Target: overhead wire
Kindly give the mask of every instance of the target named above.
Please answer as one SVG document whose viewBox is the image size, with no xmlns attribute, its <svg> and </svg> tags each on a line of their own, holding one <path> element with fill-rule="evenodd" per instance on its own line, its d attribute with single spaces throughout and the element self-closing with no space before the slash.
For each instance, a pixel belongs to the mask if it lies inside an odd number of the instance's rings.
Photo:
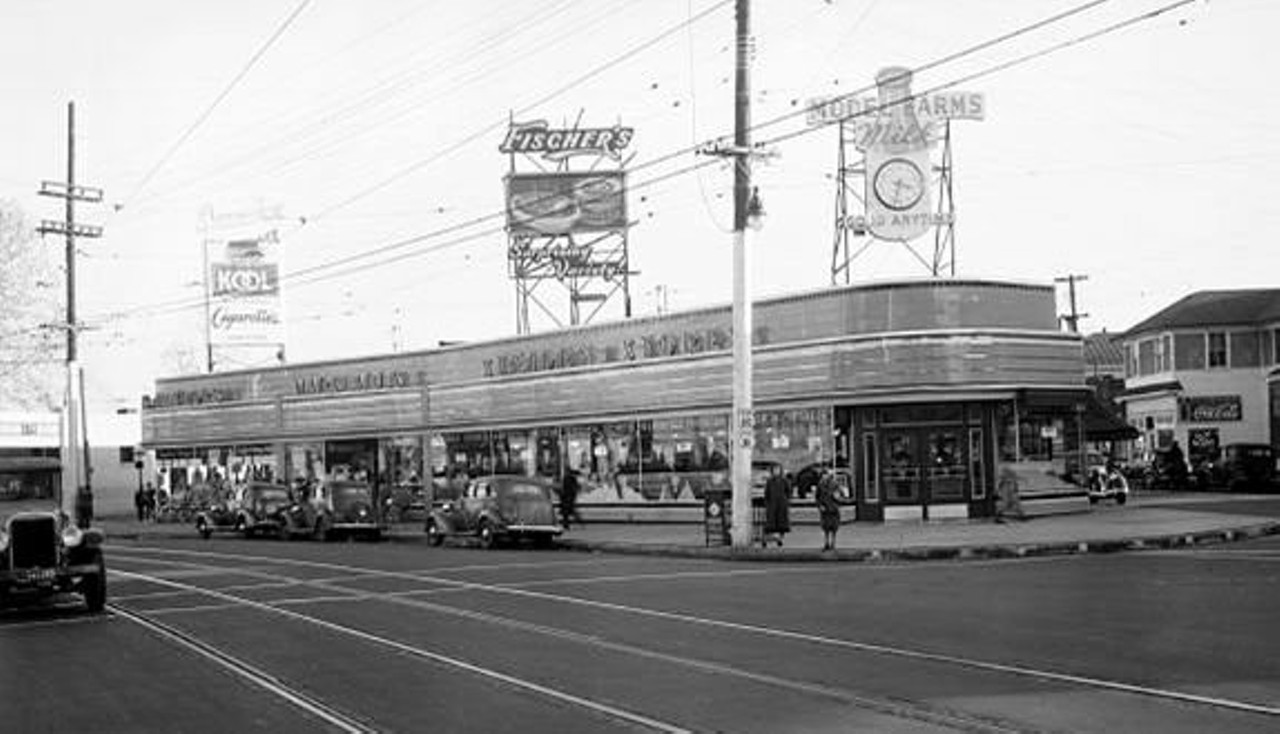
<svg viewBox="0 0 1280 734">
<path fill-rule="evenodd" d="M 284 128 L 281 133 L 255 145 L 214 167 L 175 184 L 145 200 L 150 201 L 168 198 L 187 190 L 207 184 L 208 180 L 244 168 L 271 166 L 269 173 L 278 174 L 281 164 L 273 154 L 293 148 L 301 148 L 294 158 L 314 156 L 352 139 L 372 134 L 389 122 L 389 115 L 382 114 L 380 107 L 416 84 L 418 79 L 431 76 L 441 69 L 453 70 L 457 66 L 446 58 L 435 58 L 426 67 L 413 65 L 382 80 L 358 93 L 333 110 L 324 112 L 314 109 L 299 110 L 292 114 L 293 121 L 305 121 L 300 127 L 290 127 L 273 118 L 270 122 L 272 128 Z M 531 23 L 546 22 L 579 0 L 561 0 L 555 7 L 515 18 L 507 28 L 489 36 L 468 52 L 469 56 L 479 56 L 489 49 L 496 49 L 508 39 L 520 33 L 529 32 Z M 343 132 L 335 139 L 323 140 L 334 125 L 350 120 L 357 123 L 360 118 L 370 118 L 353 131 Z M 263 126 L 262 121 L 245 125 L 245 130 L 259 134 Z M 438 95 L 432 94 L 426 101 L 436 99 Z"/>
<path fill-rule="evenodd" d="M 1158 8 L 1022 56 L 990 66 L 983 70 L 931 88 L 912 96 L 918 97 L 996 73 L 1155 18 L 1196 1 L 1192 0 L 1177 0 Z M 281 279 L 295 279 L 310 275 L 316 275 L 300 283 L 309 284 L 354 272 L 350 269 L 325 275 L 323 271 L 436 238 L 501 217 L 505 212 L 499 211 L 431 232 L 399 240 L 377 248 L 316 265 L 285 275 Z M 409 253 L 361 265 L 359 271 L 378 267 L 410 257 L 440 250 L 504 231 L 504 227 L 497 227 Z M 204 298 L 197 301 L 176 301 L 169 304 L 148 305 L 118 311 L 113 316 L 120 317 L 149 312 L 158 313 L 157 306 L 175 311 L 204 306 Z M 1109 0 L 1093 0 L 1081 6 L 998 37 L 1005 41 L 1042 27 L 1053 19 L 1058 21 Z M 631 188 L 650 185 L 692 172 L 718 162 L 705 159 L 700 163 L 686 167 Z M 774 136 L 764 144 L 771 144 L 813 133 L 819 128 L 811 127 Z M 992 46 L 994 41 L 987 41 L 960 52 L 942 58 L 951 61 Z M 682 149 L 681 153 L 672 153 L 638 165 L 636 171 L 671 159 L 679 154 L 687 154 L 691 149 Z M 753 129 L 763 128 L 794 117 L 802 112 L 777 117 L 756 125 Z M 920 66 L 917 70 L 938 68 L 942 59 Z M 858 114 L 870 114 L 877 111 L 868 108 Z"/>
<path fill-rule="evenodd" d="M 209 105 L 179 137 L 133 188 L 130 194 L 115 206 L 117 210 L 124 210 L 194 134 L 212 115 L 219 106 L 231 93 L 264 55 L 289 28 L 312 0 L 302 0 L 259 48 Z"/>
</svg>

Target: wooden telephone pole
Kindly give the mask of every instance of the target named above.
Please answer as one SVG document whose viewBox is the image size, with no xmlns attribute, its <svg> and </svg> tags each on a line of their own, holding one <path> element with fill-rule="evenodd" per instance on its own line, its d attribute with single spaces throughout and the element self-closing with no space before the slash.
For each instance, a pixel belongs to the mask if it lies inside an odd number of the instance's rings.
<svg viewBox="0 0 1280 734">
<path fill-rule="evenodd" d="M 65 510 L 69 509 L 67 493 L 91 492 L 89 449 L 85 420 L 82 371 L 78 364 L 77 337 L 80 326 L 76 316 L 76 238 L 100 238 L 103 229 L 96 226 L 75 223 L 75 202 L 100 203 L 104 197 L 101 189 L 76 185 L 75 179 L 75 117 L 74 102 L 68 102 L 68 140 L 67 177 L 65 182 L 43 181 L 38 194 L 65 199 L 65 217 L 63 221 L 43 220 L 37 230 L 41 235 L 60 234 L 65 235 L 66 285 L 66 323 L 57 325 L 66 331 L 66 354 L 67 386 L 63 433 L 63 477 L 59 490 L 59 505 Z"/>
<path fill-rule="evenodd" d="M 1087 318 L 1090 314 L 1077 312 L 1076 282 L 1082 282 L 1088 279 L 1087 275 L 1070 274 L 1066 276 L 1054 278 L 1056 283 L 1067 283 L 1069 291 L 1069 313 L 1060 317 L 1062 321 L 1066 323 L 1070 332 L 1078 334 L 1078 324 L 1080 319 Z"/>
</svg>

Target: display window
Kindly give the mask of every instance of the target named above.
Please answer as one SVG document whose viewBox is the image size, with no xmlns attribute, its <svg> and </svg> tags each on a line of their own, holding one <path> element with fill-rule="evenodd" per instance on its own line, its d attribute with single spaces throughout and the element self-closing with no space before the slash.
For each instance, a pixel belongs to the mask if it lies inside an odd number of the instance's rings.
<svg viewBox="0 0 1280 734">
<path fill-rule="evenodd" d="M 379 483 L 386 486 L 421 486 L 423 473 L 423 442 L 421 436 L 405 435 L 380 439 L 378 467 Z"/>
</svg>

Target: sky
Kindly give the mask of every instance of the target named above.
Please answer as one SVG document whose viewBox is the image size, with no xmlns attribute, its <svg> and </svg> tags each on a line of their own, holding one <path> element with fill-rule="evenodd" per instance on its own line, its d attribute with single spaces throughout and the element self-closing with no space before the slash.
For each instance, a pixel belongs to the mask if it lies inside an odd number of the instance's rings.
<svg viewBox="0 0 1280 734">
<path fill-rule="evenodd" d="M 717 0 L 229 0 L 178 3 L 161 0 L 2 0 L 0 55 L 0 198 L 14 200 L 33 220 L 61 218 L 60 201 L 35 195 L 42 182 L 66 177 L 68 103 L 75 103 L 77 183 L 104 189 L 104 203 L 80 206 L 78 221 L 101 225 L 105 236 L 79 243 L 77 305 L 86 328 L 79 344 L 91 404 L 130 406 L 204 350 L 201 212 L 277 211 L 289 362 L 361 356 L 509 336 L 516 332 L 516 290 L 508 269 L 502 181 L 512 162 L 498 150 L 510 121 L 634 127 L 628 166 L 633 315 L 727 304 L 732 297 L 731 171 L 725 161 L 696 152 L 733 132 L 734 3 Z M 871 92 L 876 71 L 889 66 L 916 67 L 915 90 L 944 85 L 985 95 L 986 118 L 952 123 L 956 276 L 1046 283 L 1075 274 L 1082 331 L 1122 331 L 1195 290 L 1275 286 L 1280 259 L 1269 236 L 1280 230 L 1273 166 L 1280 161 L 1272 51 L 1280 4 L 1269 0 L 754 0 L 751 76 L 752 138 L 768 153 L 752 169 L 768 218 L 752 242 L 752 292 L 762 298 L 830 285 L 839 145 L 836 128 L 806 125 L 805 102 L 822 96 Z M 850 269 L 854 282 L 927 277 L 929 272 L 902 243 L 864 239 Z M 546 289 L 542 301 L 563 324 L 569 320 L 564 293 Z M 616 297 L 595 316 L 593 324 L 622 317 Z M 555 328 L 555 321 L 535 309 L 534 331 Z M 63 257 L 60 239 L 44 243 L 55 262 Z M 912 244 L 930 254 L 931 235 Z"/>
</svg>

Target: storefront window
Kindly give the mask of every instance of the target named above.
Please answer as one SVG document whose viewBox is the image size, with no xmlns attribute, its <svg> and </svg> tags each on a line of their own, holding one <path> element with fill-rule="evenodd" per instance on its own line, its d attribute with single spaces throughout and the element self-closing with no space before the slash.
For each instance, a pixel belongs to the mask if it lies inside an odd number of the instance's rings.
<svg viewBox="0 0 1280 734">
<path fill-rule="evenodd" d="M 379 440 L 379 483 L 385 486 L 421 485 L 423 472 L 423 462 L 422 439 L 417 436 L 398 436 Z"/>
<path fill-rule="evenodd" d="M 1059 491 L 1080 480 L 1080 465 L 1081 457 L 1080 434 L 1082 412 L 1075 411 L 1072 406 L 1018 406 L 1006 405 L 997 414 L 997 440 L 1001 470 L 1009 469 L 1016 475 L 1020 494 L 1025 496 Z"/>
<path fill-rule="evenodd" d="M 334 480 L 349 480 L 367 482 L 372 482 L 377 478 L 376 465 L 378 443 L 377 439 L 359 439 L 353 440 L 329 441 L 325 443 L 325 477 Z"/>
<path fill-rule="evenodd" d="M 446 464 L 445 475 L 463 474 L 473 476 L 492 473 L 494 459 L 487 431 L 471 431 L 467 432 L 444 432 L 440 435 L 445 444 Z"/>
<path fill-rule="evenodd" d="M 538 428 L 535 434 L 536 448 L 535 471 L 538 476 L 558 481 L 562 478 L 562 466 L 560 446 L 560 429 L 552 427 Z"/>
<path fill-rule="evenodd" d="M 529 473 L 528 469 L 532 464 L 532 450 L 530 442 L 529 431 L 525 430 L 516 431 L 497 431 L 491 433 L 494 474 L 511 474 L 524 476 Z"/>
<path fill-rule="evenodd" d="M 291 485 L 320 481 L 325 475 L 324 452 L 323 442 L 313 442 L 300 444 L 290 444 L 286 449 L 287 462 L 286 471 L 286 481 Z"/>
</svg>

